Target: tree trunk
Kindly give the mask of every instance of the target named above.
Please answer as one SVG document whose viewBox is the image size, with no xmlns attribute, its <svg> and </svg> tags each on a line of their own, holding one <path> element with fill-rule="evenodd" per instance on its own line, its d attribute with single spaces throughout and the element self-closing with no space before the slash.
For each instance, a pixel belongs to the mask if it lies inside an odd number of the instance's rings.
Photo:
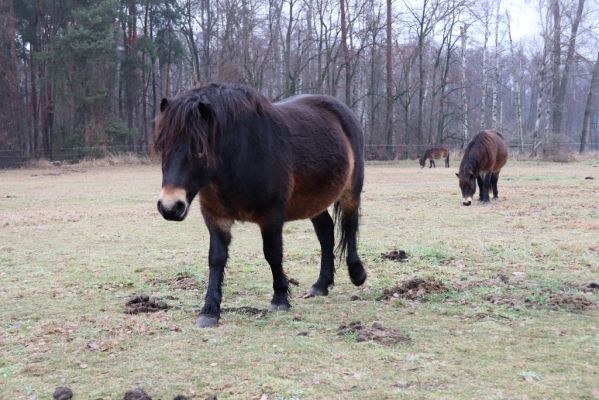
<svg viewBox="0 0 599 400">
<path fill-rule="evenodd" d="M 561 50 L 561 16 L 559 6 L 559 0 L 552 0 L 551 9 L 553 20 L 553 37 L 551 57 L 551 77 L 552 81 L 551 100 L 551 118 L 550 131 L 553 133 L 559 133 L 561 127 L 556 124 L 560 121 L 557 109 L 559 92 L 560 80 Z"/>
<path fill-rule="evenodd" d="M 599 90 L 599 52 L 598 52 L 596 61 L 594 66 L 588 95 L 584 113 L 583 125 L 582 129 L 581 140 L 579 151 L 581 154 L 585 152 L 588 140 L 589 134 L 589 128 L 592 111 L 592 106 L 595 101 L 596 95 Z"/>
<path fill-rule="evenodd" d="M 386 134 L 386 144 L 390 153 L 392 152 L 393 138 L 393 78 L 392 43 L 392 0 L 387 0 L 386 3 L 387 7 L 386 24 L 386 122 L 385 126 Z"/>
<path fill-rule="evenodd" d="M 484 39 L 482 53 L 482 64 L 481 68 L 482 74 L 482 87 L 481 110 L 481 118 L 480 129 L 483 130 L 486 128 L 486 119 L 487 109 L 486 111 L 488 77 L 487 68 L 487 47 L 488 39 L 490 35 L 489 28 L 489 17 L 486 13 L 485 18 Z"/>
<path fill-rule="evenodd" d="M 553 124 L 555 133 L 560 133 L 562 121 L 564 104 L 570 72 L 571 65 L 573 61 L 575 52 L 577 34 L 584 7 L 584 0 L 579 0 L 576 14 L 572 25 L 564 68 L 560 84 L 555 101 L 553 113 Z"/>
<path fill-rule="evenodd" d="M 351 72 L 350 57 L 348 45 L 347 41 L 348 31 L 346 11 L 346 0 L 340 0 L 340 4 L 341 42 L 341 46 L 344 60 L 345 82 L 345 103 L 350 107 L 352 107 L 351 84 Z"/>
<path fill-rule="evenodd" d="M 460 27 L 461 43 L 461 95 L 462 99 L 463 121 L 462 146 L 460 147 L 464 148 L 468 141 L 469 130 L 468 109 L 468 100 L 466 88 L 466 58 L 467 36 L 467 27 L 464 23 L 464 25 Z"/>
<path fill-rule="evenodd" d="M 500 81 L 500 73 L 499 69 L 500 65 L 499 50 L 499 42 L 500 4 L 500 0 L 495 0 L 497 4 L 496 14 L 495 29 L 495 58 L 494 79 L 492 91 L 492 125 L 493 129 L 499 129 L 498 122 L 498 101 Z"/>
<path fill-rule="evenodd" d="M 518 129 L 520 144 L 520 151 L 522 155 L 524 152 L 524 148 L 523 125 L 522 117 L 521 96 L 520 85 L 521 67 L 516 72 L 515 60 L 515 56 L 511 31 L 510 15 L 506 10 L 506 14 L 509 42 L 510 46 L 511 60 L 512 72 L 514 81 L 515 103 L 516 111 L 518 122 Z"/>
</svg>

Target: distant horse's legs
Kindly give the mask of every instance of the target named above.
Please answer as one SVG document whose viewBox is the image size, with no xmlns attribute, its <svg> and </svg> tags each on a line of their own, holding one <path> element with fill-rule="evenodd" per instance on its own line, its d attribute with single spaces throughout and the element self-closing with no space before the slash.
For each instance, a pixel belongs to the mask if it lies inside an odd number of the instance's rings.
<svg viewBox="0 0 599 400">
<path fill-rule="evenodd" d="M 209 260 L 209 280 L 205 300 L 197 325 L 201 327 L 208 327 L 216 325 L 220 316 L 220 306 L 222 298 L 222 285 L 224 273 L 224 269 L 228 258 L 228 247 L 231 241 L 230 226 L 230 221 L 226 223 L 215 225 L 207 223 L 210 235 Z"/>
<path fill-rule="evenodd" d="M 282 262 L 283 254 L 283 243 L 282 236 L 283 220 L 279 219 L 260 226 L 263 240 L 263 251 L 266 259 L 270 266 L 273 277 L 273 284 L 274 294 L 271 302 L 270 311 L 287 311 L 290 307 L 288 299 L 288 289 L 289 287 L 288 280 L 283 270 Z"/>
<path fill-rule="evenodd" d="M 488 202 L 490 201 L 489 197 L 489 193 L 491 186 L 491 178 L 492 172 L 487 172 L 489 173 L 486 173 L 483 179 L 483 188 L 481 194 L 482 198 L 480 199 L 484 202 Z"/>
<path fill-rule="evenodd" d="M 479 201 L 483 201 L 483 178 L 479 175 L 477 175 L 477 180 L 479 191 Z"/>
<path fill-rule="evenodd" d="M 450 167 L 449 162 L 449 154 L 445 159 L 445 167 L 448 168 Z"/>
<path fill-rule="evenodd" d="M 497 199 L 498 197 L 498 190 L 497 186 L 499 174 L 499 172 L 495 172 L 491 174 L 491 182 L 493 194 L 493 199 Z"/>
<path fill-rule="evenodd" d="M 328 287 L 334 284 L 334 223 L 329 213 L 326 211 L 311 219 L 312 223 L 321 246 L 321 266 L 319 278 L 309 291 L 307 296 L 324 296 L 328 294 Z"/>
<path fill-rule="evenodd" d="M 428 161 L 430 161 L 430 165 L 429 168 L 433 168 L 435 165 L 434 160 L 432 158 Z"/>
</svg>

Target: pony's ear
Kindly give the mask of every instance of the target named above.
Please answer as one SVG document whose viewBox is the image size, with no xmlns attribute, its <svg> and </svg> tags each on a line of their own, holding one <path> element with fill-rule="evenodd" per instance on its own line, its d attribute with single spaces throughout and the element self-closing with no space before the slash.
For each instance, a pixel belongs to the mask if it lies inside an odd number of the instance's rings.
<svg viewBox="0 0 599 400">
<path fill-rule="evenodd" d="M 169 104 L 169 103 L 167 98 L 163 98 L 160 103 L 160 111 L 163 112 L 165 111 Z"/>
</svg>

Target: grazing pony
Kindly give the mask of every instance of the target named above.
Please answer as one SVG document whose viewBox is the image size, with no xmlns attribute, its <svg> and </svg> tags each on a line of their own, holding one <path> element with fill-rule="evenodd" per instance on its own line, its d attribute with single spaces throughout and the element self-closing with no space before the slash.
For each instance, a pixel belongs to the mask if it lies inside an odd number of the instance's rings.
<svg viewBox="0 0 599 400">
<path fill-rule="evenodd" d="M 163 179 L 157 208 L 166 220 L 181 221 L 186 217 L 192 201 L 198 193 L 202 215 L 210 235 L 209 258 L 209 281 L 204 305 L 197 323 L 200 327 L 214 326 L 219 321 L 222 293 L 221 289 L 231 236 L 231 227 L 234 221 L 248 221 L 259 225 L 263 242 L 263 252 L 272 272 L 274 293 L 269 309 L 273 311 L 289 309 L 288 293 L 289 285 L 282 266 L 283 250 L 282 229 L 286 221 L 310 218 L 321 246 L 320 275 L 306 296 L 327 295 L 329 288 L 334 282 L 334 227 L 337 222 L 341 236 L 337 249 L 345 256 L 350 279 L 357 287 L 365 282 L 367 275 L 357 252 L 357 237 L 360 201 L 364 176 L 363 133 L 358 120 L 349 108 L 335 98 L 322 95 L 300 95 L 273 104 L 253 89 L 242 85 L 212 84 L 189 91 L 174 99 L 162 99 L 154 139 L 154 151 L 161 155 Z M 326 208 L 334 203 L 335 222 Z"/>
<path fill-rule="evenodd" d="M 463 158 L 460 165 L 459 171 L 456 175 L 459 180 L 459 184 L 463 198 L 463 205 L 470 206 L 472 201 L 472 197 L 476 191 L 476 182 L 478 182 L 480 194 L 479 200 L 485 202 L 489 202 L 489 192 L 492 188 L 494 200 L 498 197 L 497 184 L 501 168 L 506 164 L 508 156 L 508 148 L 504 141 L 503 136 L 498 132 L 486 130 L 478 133 L 466 147 Z"/>
<path fill-rule="evenodd" d="M 449 150 L 443 147 L 439 147 L 437 148 L 432 148 L 425 151 L 425 152 L 419 160 L 419 163 L 423 169 L 428 158 L 430 162 L 429 168 L 436 167 L 434 160 L 439 159 L 443 157 L 445 158 L 445 168 L 449 168 Z"/>
</svg>

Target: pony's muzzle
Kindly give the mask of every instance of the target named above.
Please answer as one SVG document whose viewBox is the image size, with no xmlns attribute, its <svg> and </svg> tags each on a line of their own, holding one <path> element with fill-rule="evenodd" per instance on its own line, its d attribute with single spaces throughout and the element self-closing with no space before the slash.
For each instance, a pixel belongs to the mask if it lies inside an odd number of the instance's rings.
<svg viewBox="0 0 599 400">
<path fill-rule="evenodd" d="M 466 206 L 470 206 L 472 202 L 472 198 L 470 197 L 466 197 L 468 198 L 464 198 L 463 205 Z"/>
<path fill-rule="evenodd" d="M 157 208 L 160 214 L 167 220 L 176 221 L 180 221 L 184 220 L 188 212 L 189 206 L 187 202 L 185 190 L 181 189 L 163 188 L 158 201 L 157 202 Z"/>
</svg>

